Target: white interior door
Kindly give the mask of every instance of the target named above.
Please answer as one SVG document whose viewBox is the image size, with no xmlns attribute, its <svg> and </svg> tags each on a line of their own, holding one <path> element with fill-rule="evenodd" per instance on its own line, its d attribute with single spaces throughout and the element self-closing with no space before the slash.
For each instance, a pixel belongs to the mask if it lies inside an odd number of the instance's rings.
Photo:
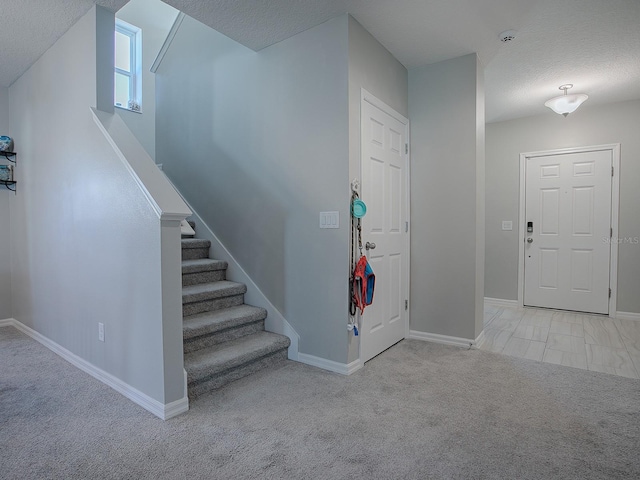
<svg viewBox="0 0 640 480">
<path fill-rule="evenodd" d="M 361 110 L 361 154 L 362 198 L 367 206 L 367 212 L 362 221 L 362 242 L 375 243 L 375 248 L 365 251 L 376 278 L 375 292 L 373 304 L 367 307 L 361 319 L 361 361 L 367 361 L 404 338 L 408 323 L 408 199 L 408 120 L 363 91 Z"/>
<path fill-rule="evenodd" d="M 608 150 L 561 154 L 526 158 L 524 272 L 524 305 L 607 314 L 609 309 L 610 267 L 611 244 L 610 240 L 612 189 L 612 152 Z M 527 231 L 528 222 L 531 222 L 531 232 Z"/>
</svg>

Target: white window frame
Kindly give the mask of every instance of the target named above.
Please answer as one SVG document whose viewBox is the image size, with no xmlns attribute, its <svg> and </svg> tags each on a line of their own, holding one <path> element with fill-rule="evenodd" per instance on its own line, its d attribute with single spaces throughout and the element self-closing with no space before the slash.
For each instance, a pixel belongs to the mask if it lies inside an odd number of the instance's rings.
<svg viewBox="0 0 640 480">
<path fill-rule="evenodd" d="M 129 78 L 129 102 L 127 106 L 115 104 L 115 85 L 114 88 L 114 104 L 117 108 L 121 108 L 127 110 L 142 113 L 142 31 L 140 28 L 130 24 L 120 19 L 116 18 L 115 25 L 115 31 L 124 35 L 130 38 L 130 72 L 125 71 L 115 67 L 115 57 L 114 60 L 114 72 L 123 75 Z M 115 42 L 115 32 L 114 34 L 114 44 Z"/>
</svg>

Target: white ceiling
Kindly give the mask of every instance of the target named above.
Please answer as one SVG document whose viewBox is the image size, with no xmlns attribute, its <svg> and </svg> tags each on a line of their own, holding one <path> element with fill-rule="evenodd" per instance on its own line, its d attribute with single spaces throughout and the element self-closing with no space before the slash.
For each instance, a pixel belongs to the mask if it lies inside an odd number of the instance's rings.
<svg viewBox="0 0 640 480">
<path fill-rule="evenodd" d="M 574 83 L 573 92 L 587 93 L 590 97 L 583 108 L 593 105 L 640 98 L 640 0 L 296 0 L 162 0 L 252 49 L 259 50 L 348 11 L 409 69 L 475 52 L 485 67 L 486 99 L 486 117 L 489 122 L 551 112 L 543 106 L 545 100 L 560 93 L 557 87 L 565 83 Z M 61 35 L 95 3 L 116 10 L 128 0 L 0 0 L 0 18 L 6 19 L 0 32 L 0 86 L 10 85 Z M 501 31 L 517 29 L 518 37 L 510 43 L 501 43 L 498 37 Z"/>
<path fill-rule="evenodd" d="M 95 4 L 99 4 L 114 11 L 122 7 L 129 0 L 0 0 L 0 16 L 2 20 L 0 28 L 0 87 L 6 87 L 10 85 L 32 65 L 46 50 Z"/>
</svg>

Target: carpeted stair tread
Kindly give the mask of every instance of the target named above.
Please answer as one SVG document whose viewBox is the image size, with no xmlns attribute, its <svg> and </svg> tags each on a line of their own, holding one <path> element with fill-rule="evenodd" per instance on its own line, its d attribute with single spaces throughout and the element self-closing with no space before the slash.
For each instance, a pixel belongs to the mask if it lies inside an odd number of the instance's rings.
<svg viewBox="0 0 640 480">
<path fill-rule="evenodd" d="M 239 295 L 246 293 L 247 289 L 246 285 L 225 280 L 209 283 L 199 284 L 183 287 L 182 292 L 183 304 Z"/>
<path fill-rule="evenodd" d="M 209 257 L 211 241 L 195 238 L 181 238 L 181 259 L 184 261 L 194 259 L 204 259 Z"/>
<path fill-rule="evenodd" d="M 208 271 L 214 271 L 227 269 L 228 265 L 225 261 L 208 258 L 199 259 L 185 260 L 182 261 L 182 274 L 196 273 Z"/>
<path fill-rule="evenodd" d="M 227 262 L 210 258 L 211 241 L 195 238 L 182 238 L 182 281 L 183 343 L 184 365 L 188 375 L 188 394 L 191 399 L 261 370 L 273 368 L 287 361 L 290 342 L 288 337 L 264 331 L 267 310 L 244 304 L 244 295 L 247 291 L 246 285 L 226 280 Z"/>
<path fill-rule="evenodd" d="M 211 243 L 209 240 L 194 238 L 181 238 L 181 244 L 183 249 L 206 248 L 210 247 Z"/>
<path fill-rule="evenodd" d="M 288 348 L 290 341 L 288 337 L 268 332 L 262 331 L 230 341 L 214 347 L 193 352 L 184 356 L 184 365 L 188 375 L 188 383 L 193 383 L 203 379 L 207 379 L 227 371 L 249 364 L 262 358 L 271 355 Z"/>
<path fill-rule="evenodd" d="M 183 321 L 183 336 L 185 340 L 204 335 L 211 334 L 232 328 L 236 328 L 246 324 L 261 321 L 265 319 L 268 312 L 264 309 L 244 304 L 239 306 L 227 308 L 226 309 L 202 313 L 185 317 Z"/>
</svg>

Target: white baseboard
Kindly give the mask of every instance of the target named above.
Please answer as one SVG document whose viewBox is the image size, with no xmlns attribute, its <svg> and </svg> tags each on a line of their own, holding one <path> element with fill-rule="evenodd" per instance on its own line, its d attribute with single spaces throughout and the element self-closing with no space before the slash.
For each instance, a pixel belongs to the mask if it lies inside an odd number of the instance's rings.
<svg viewBox="0 0 640 480">
<path fill-rule="evenodd" d="M 615 318 L 626 320 L 640 321 L 640 313 L 626 312 L 622 312 L 618 311 L 615 315 Z"/>
<path fill-rule="evenodd" d="M 189 403 L 188 398 L 186 395 L 185 397 L 170 403 L 164 405 L 159 403 L 163 409 L 163 415 L 161 416 L 151 410 L 147 409 L 161 418 L 161 419 L 166 420 L 172 418 L 188 411 L 189 409 Z"/>
<path fill-rule="evenodd" d="M 0 327 L 13 326 L 15 325 L 16 320 L 12 318 L 7 318 L 9 319 L 4 319 L 0 320 Z"/>
<path fill-rule="evenodd" d="M 508 306 L 515 307 L 519 306 L 518 300 L 514 300 L 500 299 L 488 297 L 484 297 L 484 301 L 485 303 L 497 306 Z"/>
<path fill-rule="evenodd" d="M 468 348 L 475 345 L 477 340 L 450 336 L 430 333 L 411 330 L 408 338 L 413 339 L 438 343 L 443 344 L 463 347 Z M 478 338 L 484 337 L 482 332 Z"/>
<path fill-rule="evenodd" d="M 474 343 L 474 347 L 477 348 L 481 348 L 486 339 L 485 335 L 485 331 L 483 328 L 483 331 L 479 334 Z"/>
<path fill-rule="evenodd" d="M 161 419 L 166 420 L 185 412 L 189 409 L 188 397 L 186 395 L 182 398 L 168 404 L 164 404 L 154 399 L 112 375 L 102 370 L 71 352 L 29 327 L 14 319 L 0 320 L 0 326 L 12 326 L 40 343 L 73 365 L 116 391 Z"/>
<path fill-rule="evenodd" d="M 302 353 L 298 353 L 298 362 L 333 372 L 345 375 L 350 375 L 363 367 L 362 362 L 358 359 L 348 364 L 336 362 L 312 355 Z"/>
</svg>

